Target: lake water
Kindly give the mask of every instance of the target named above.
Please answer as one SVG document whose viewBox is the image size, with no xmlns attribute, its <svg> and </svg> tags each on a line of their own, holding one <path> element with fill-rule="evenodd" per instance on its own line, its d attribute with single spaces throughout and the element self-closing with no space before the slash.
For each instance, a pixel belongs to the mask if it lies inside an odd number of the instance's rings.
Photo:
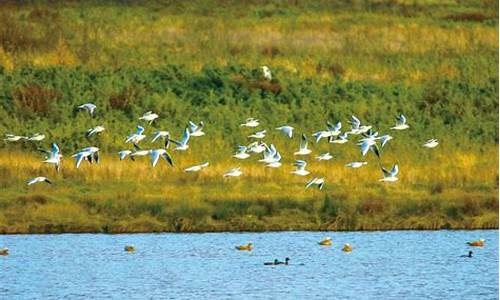
<svg viewBox="0 0 500 300">
<path fill-rule="evenodd" d="M 498 299 L 498 230 L 484 231 L 401 231 L 379 232 L 300 232 L 177 234 L 133 234 L 113 235 L 91 234 L 35 235 L 0 235 L 0 247 L 8 247 L 11 255 L 0 258 L 0 299 L 254 299 L 448 299 Z M 291 258 L 289 266 L 263 266 L 264 261 Z M 252 252 L 236 251 L 234 246 L 252 241 L 255 247 Z M 468 247 L 465 242 L 485 237 L 485 248 Z M 321 247 L 316 243 L 327 235 L 333 237 L 333 247 Z M 123 247 L 132 243 L 137 249 L 136 253 L 124 253 Z M 353 252 L 345 253 L 340 250 L 345 242 L 353 245 Z M 474 251 L 474 258 L 461 258 L 470 250 Z"/>
</svg>

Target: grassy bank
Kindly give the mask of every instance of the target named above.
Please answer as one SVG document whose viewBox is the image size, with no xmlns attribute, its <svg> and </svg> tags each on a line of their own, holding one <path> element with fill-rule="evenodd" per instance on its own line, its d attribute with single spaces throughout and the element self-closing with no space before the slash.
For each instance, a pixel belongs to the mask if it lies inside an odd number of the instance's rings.
<svg viewBox="0 0 500 300">
<path fill-rule="evenodd" d="M 247 1 L 240 3 L 218 0 L 208 5 L 206 1 L 90 2 L 67 1 L 58 3 L 39 1 L 31 5 L 8 2 L 0 3 L 0 133 L 29 135 L 39 131 L 48 137 L 40 144 L 0 142 L 0 233 L 59 232 L 233 231 L 250 230 L 364 230 L 385 229 L 498 228 L 498 1 L 489 1 L 285 1 Z M 304 190 L 306 178 L 290 175 L 299 138 L 289 139 L 271 129 L 284 124 L 295 126 L 297 135 L 322 129 L 326 121 L 342 121 L 346 131 L 352 113 L 381 132 L 395 136 L 384 149 L 380 162 L 369 153 L 367 166 L 356 170 L 344 168 L 345 163 L 362 159 L 354 140 L 344 145 L 312 144 L 313 155 L 307 159 L 312 176 L 326 177 L 325 190 Z M 188 152 L 172 152 L 176 167 L 170 168 L 162 163 L 153 170 L 148 159 L 119 162 L 115 152 L 131 147 L 124 143 L 124 137 L 135 130 L 140 115 L 152 109 L 161 117 L 146 129 L 147 139 L 142 142 L 143 148 L 160 147 L 149 143 L 154 130 L 167 130 L 178 139 L 189 120 L 206 122 L 206 136 L 192 139 Z M 230 158 L 236 146 L 248 144 L 251 131 L 238 126 L 246 117 L 257 117 L 268 132 L 266 142 L 275 144 L 283 156 L 283 168 L 271 170 L 255 162 L 256 156 L 245 162 Z M 75 169 L 69 155 L 86 146 L 98 146 L 102 152 L 102 163 Z M 42 163 L 37 147 L 48 148 L 53 141 L 58 143 L 64 156 L 60 174 Z M 388 185 L 379 183 L 379 163 L 388 166 L 397 162 L 400 166 L 399 183 Z M 411 129 L 401 132 L 390 131 L 399 112 L 406 114 Z M 98 107 L 95 119 L 76 111 L 75 106 L 92 101 Z M 183 174 L 183 168 L 209 160 L 211 166 L 198 174 Z M 26 187 L 26 179 L 47 175 L 55 184 Z M 241 178 L 224 179 L 221 174 L 238 165 L 244 170 Z M 86 138 L 85 131 L 99 124 L 107 129 L 99 136 Z M 327 150 L 335 156 L 330 162 L 315 162 L 314 157 Z M 274 74 L 271 82 L 263 79 L 259 66 L 268 65 Z M 441 145 L 431 150 L 420 147 L 429 138 L 437 138 Z"/>
</svg>

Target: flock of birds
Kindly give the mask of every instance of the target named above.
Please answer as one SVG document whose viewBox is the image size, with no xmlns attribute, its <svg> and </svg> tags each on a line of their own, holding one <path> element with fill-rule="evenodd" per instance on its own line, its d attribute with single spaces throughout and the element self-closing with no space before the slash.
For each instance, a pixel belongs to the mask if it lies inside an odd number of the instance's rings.
<svg viewBox="0 0 500 300">
<path fill-rule="evenodd" d="M 192 138 L 205 135 L 203 122 L 197 123 L 190 121 L 179 140 L 172 139 L 168 131 L 155 131 L 152 136 L 151 143 L 163 142 L 160 148 L 144 149 L 138 145 L 146 138 L 144 127 L 140 125 L 136 126 L 136 131 L 130 134 L 124 140 L 124 144 L 132 144 L 132 149 L 123 150 L 118 152 L 119 160 L 128 158 L 134 161 L 137 157 L 150 156 L 152 167 L 156 166 L 161 158 L 172 166 L 174 164 L 171 154 L 167 151 L 172 143 L 175 151 L 186 151 Z M 394 137 L 388 134 L 379 135 L 370 125 L 363 124 L 354 114 L 350 120 L 350 128 L 342 132 L 342 125 L 340 121 L 335 124 L 327 122 L 325 128 L 312 134 L 312 138 L 318 143 L 323 139 L 332 144 L 343 144 L 350 141 L 349 137 L 360 136 L 357 142 L 363 158 L 371 151 L 380 158 L 382 148 Z M 239 145 L 233 158 L 240 160 L 247 159 L 253 154 L 264 156 L 258 161 L 270 168 L 280 168 L 282 156 L 274 144 L 268 144 L 263 141 L 267 134 L 267 130 L 260 130 L 248 135 L 248 138 L 255 140 L 246 146 Z M 79 168 L 84 160 L 90 163 L 99 163 L 99 147 L 91 146 L 79 150 L 71 156 L 75 162 L 75 167 Z M 37 149 L 45 154 L 44 163 L 55 165 L 55 170 L 60 171 L 62 155 L 57 143 L 52 143 L 51 150 Z M 379 180 L 383 182 L 393 182 L 398 181 L 399 166 L 395 163 L 390 170 L 380 165 L 383 177 Z M 45 139 L 45 135 L 38 133 L 28 137 L 9 133 L 4 140 L 8 142 L 29 141 L 39 142 Z M 309 138 L 302 133 L 298 150 L 293 154 L 298 157 L 304 157 L 309 155 L 313 152 L 309 147 Z M 307 168 L 308 162 L 304 159 L 296 159 L 294 163 L 296 169 L 291 173 L 298 176 L 306 176 L 310 174 Z M 396 124 L 389 129 L 399 131 L 409 129 L 405 115 L 401 114 L 396 117 Z M 138 119 L 150 125 L 159 118 L 158 114 L 149 110 Z M 306 189 L 316 185 L 321 190 L 325 184 L 325 177 L 314 177 L 306 182 Z M 90 116 L 94 117 L 98 107 L 92 103 L 85 103 L 76 108 L 81 111 L 87 111 Z M 291 125 L 284 125 L 274 128 L 292 140 L 295 130 Z M 255 118 L 248 118 L 240 126 L 244 128 L 256 128 L 260 126 L 260 121 Z M 102 133 L 106 129 L 101 124 L 87 130 L 86 134 L 88 138 Z M 210 165 L 208 161 L 203 163 L 185 168 L 184 172 L 198 172 Z M 239 166 L 225 172 L 222 177 L 237 177 L 242 175 L 243 171 Z M 40 176 L 28 180 L 27 184 L 31 185 L 44 182 L 51 184 L 51 180 L 44 176 Z M 360 168 L 368 163 L 364 161 L 354 161 L 344 165 L 349 168 Z M 430 139 L 421 145 L 426 148 L 435 148 L 439 144 L 437 139 Z M 316 156 L 316 161 L 328 161 L 334 157 L 328 152 Z M 262 69 L 264 78 L 268 80 L 273 79 L 269 67 L 263 66 Z"/>
</svg>

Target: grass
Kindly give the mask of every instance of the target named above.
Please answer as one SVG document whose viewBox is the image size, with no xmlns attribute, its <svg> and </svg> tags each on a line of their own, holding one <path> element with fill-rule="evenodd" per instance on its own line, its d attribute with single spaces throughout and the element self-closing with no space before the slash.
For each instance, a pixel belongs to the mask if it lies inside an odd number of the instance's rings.
<svg viewBox="0 0 500 300">
<path fill-rule="evenodd" d="M 64 154 L 63 170 L 58 174 L 43 163 L 31 143 L 0 143 L 0 233 L 58 232 L 103 232 L 288 230 L 365 230 L 388 229 L 498 228 L 498 1 L 300 1 L 210 1 L 93 1 L 37 2 L 29 5 L 11 1 L 0 2 L 0 132 L 27 135 L 42 131 L 48 137 L 40 146 L 47 148 L 56 141 Z M 320 163 L 307 159 L 313 175 L 327 178 L 324 191 L 304 190 L 306 179 L 290 175 L 297 138 L 290 142 L 277 132 L 270 132 L 266 141 L 272 141 L 282 153 L 285 166 L 273 171 L 253 162 L 228 159 L 238 144 L 247 144 L 250 130 L 242 130 L 238 124 L 248 116 L 258 117 L 267 130 L 287 123 L 297 128 L 298 133 L 311 132 L 323 127 L 326 120 L 344 122 L 353 114 L 387 134 L 396 114 L 407 115 L 411 130 L 394 134 L 383 154 L 381 164 L 388 166 L 398 161 L 401 171 L 399 183 L 390 185 L 380 184 L 378 162 L 370 156 L 368 166 L 354 171 L 343 167 L 346 162 L 360 159 L 358 150 L 351 143 L 343 145 L 312 144 L 315 155 L 329 150 L 335 157 L 331 162 Z M 192 140 L 188 153 L 174 153 L 175 169 L 162 164 L 153 170 L 147 160 L 118 162 L 115 152 L 124 148 L 123 137 L 133 131 L 139 116 L 150 109 L 160 114 L 159 120 L 145 129 L 148 138 L 154 130 L 169 130 L 176 139 L 190 120 L 205 120 L 207 136 Z M 70 157 L 78 148 L 95 145 L 103 151 L 102 164 L 74 169 Z M 98 105 L 96 119 L 75 111 L 75 106 L 90 101 Z M 26 179 L 43 174 L 54 180 L 53 186 L 25 186 Z M 211 166 L 199 174 L 184 174 L 182 168 L 208 160 Z M 239 164 L 245 173 L 241 178 L 223 179 L 221 174 Z M 85 138 L 86 129 L 101 124 L 107 129 L 100 137 Z M 425 151 L 420 145 L 429 138 L 439 138 L 440 147 Z M 273 72 L 273 81 L 263 80 L 259 67 L 267 64 Z"/>
</svg>

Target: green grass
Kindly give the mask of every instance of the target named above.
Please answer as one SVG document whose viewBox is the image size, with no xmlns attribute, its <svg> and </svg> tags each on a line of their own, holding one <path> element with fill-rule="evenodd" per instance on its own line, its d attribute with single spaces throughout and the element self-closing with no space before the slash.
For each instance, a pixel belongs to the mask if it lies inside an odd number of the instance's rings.
<svg viewBox="0 0 500 300">
<path fill-rule="evenodd" d="M 39 131 L 47 135 L 42 147 L 58 142 L 65 157 L 60 175 L 43 163 L 31 143 L 0 143 L 0 232 L 103 232 L 265 230 L 361 230 L 390 229 L 498 228 L 498 1 L 248 1 L 207 1 L 53 2 L 38 1 L 30 6 L 7 1 L 0 4 L 0 133 L 31 134 Z M 352 142 L 345 145 L 312 144 L 314 155 L 329 150 L 336 158 L 324 164 L 308 159 L 312 173 L 327 179 L 325 191 L 304 190 L 305 179 L 289 175 L 298 138 L 289 140 L 270 129 L 287 123 L 297 128 L 297 133 L 311 133 L 323 127 L 326 121 L 343 121 L 344 130 L 352 113 L 381 132 L 394 135 L 380 160 L 383 165 L 401 164 L 400 181 L 393 185 L 381 185 L 377 159 L 368 156 L 369 165 L 353 172 L 342 165 L 361 156 Z M 192 140 L 188 153 L 173 153 L 176 167 L 151 169 L 148 161 L 118 162 L 115 152 L 129 147 L 122 142 L 139 122 L 138 117 L 150 109 L 160 114 L 160 119 L 145 129 L 149 139 L 153 130 L 169 130 L 177 139 L 189 120 L 206 122 L 206 136 Z M 259 118 L 269 133 L 267 142 L 273 142 L 283 154 L 283 168 L 269 171 L 255 162 L 228 159 L 238 144 L 247 144 L 250 131 L 241 129 L 239 123 L 250 116 Z M 70 157 L 78 148 L 95 145 L 104 152 L 102 164 L 75 170 Z M 412 128 L 403 132 L 390 132 L 396 114 L 405 113 Z M 25 187 L 26 179 L 43 174 L 54 180 L 54 186 Z M 98 105 L 96 119 L 75 111 L 75 106 L 89 101 Z M 182 168 L 208 160 L 211 166 L 200 174 L 183 174 Z M 220 174 L 240 164 L 245 176 L 235 180 L 223 179 Z M 88 139 L 83 133 L 94 125 L 104 125 L 106 130 L 101 136 Z M 428 138 L 439 138 L 440 147 L 427 151 L 420 146 Z M 273 81 L 263 80 L 259 66 L 268 65 L 273 72 Z"/>
</svg>

